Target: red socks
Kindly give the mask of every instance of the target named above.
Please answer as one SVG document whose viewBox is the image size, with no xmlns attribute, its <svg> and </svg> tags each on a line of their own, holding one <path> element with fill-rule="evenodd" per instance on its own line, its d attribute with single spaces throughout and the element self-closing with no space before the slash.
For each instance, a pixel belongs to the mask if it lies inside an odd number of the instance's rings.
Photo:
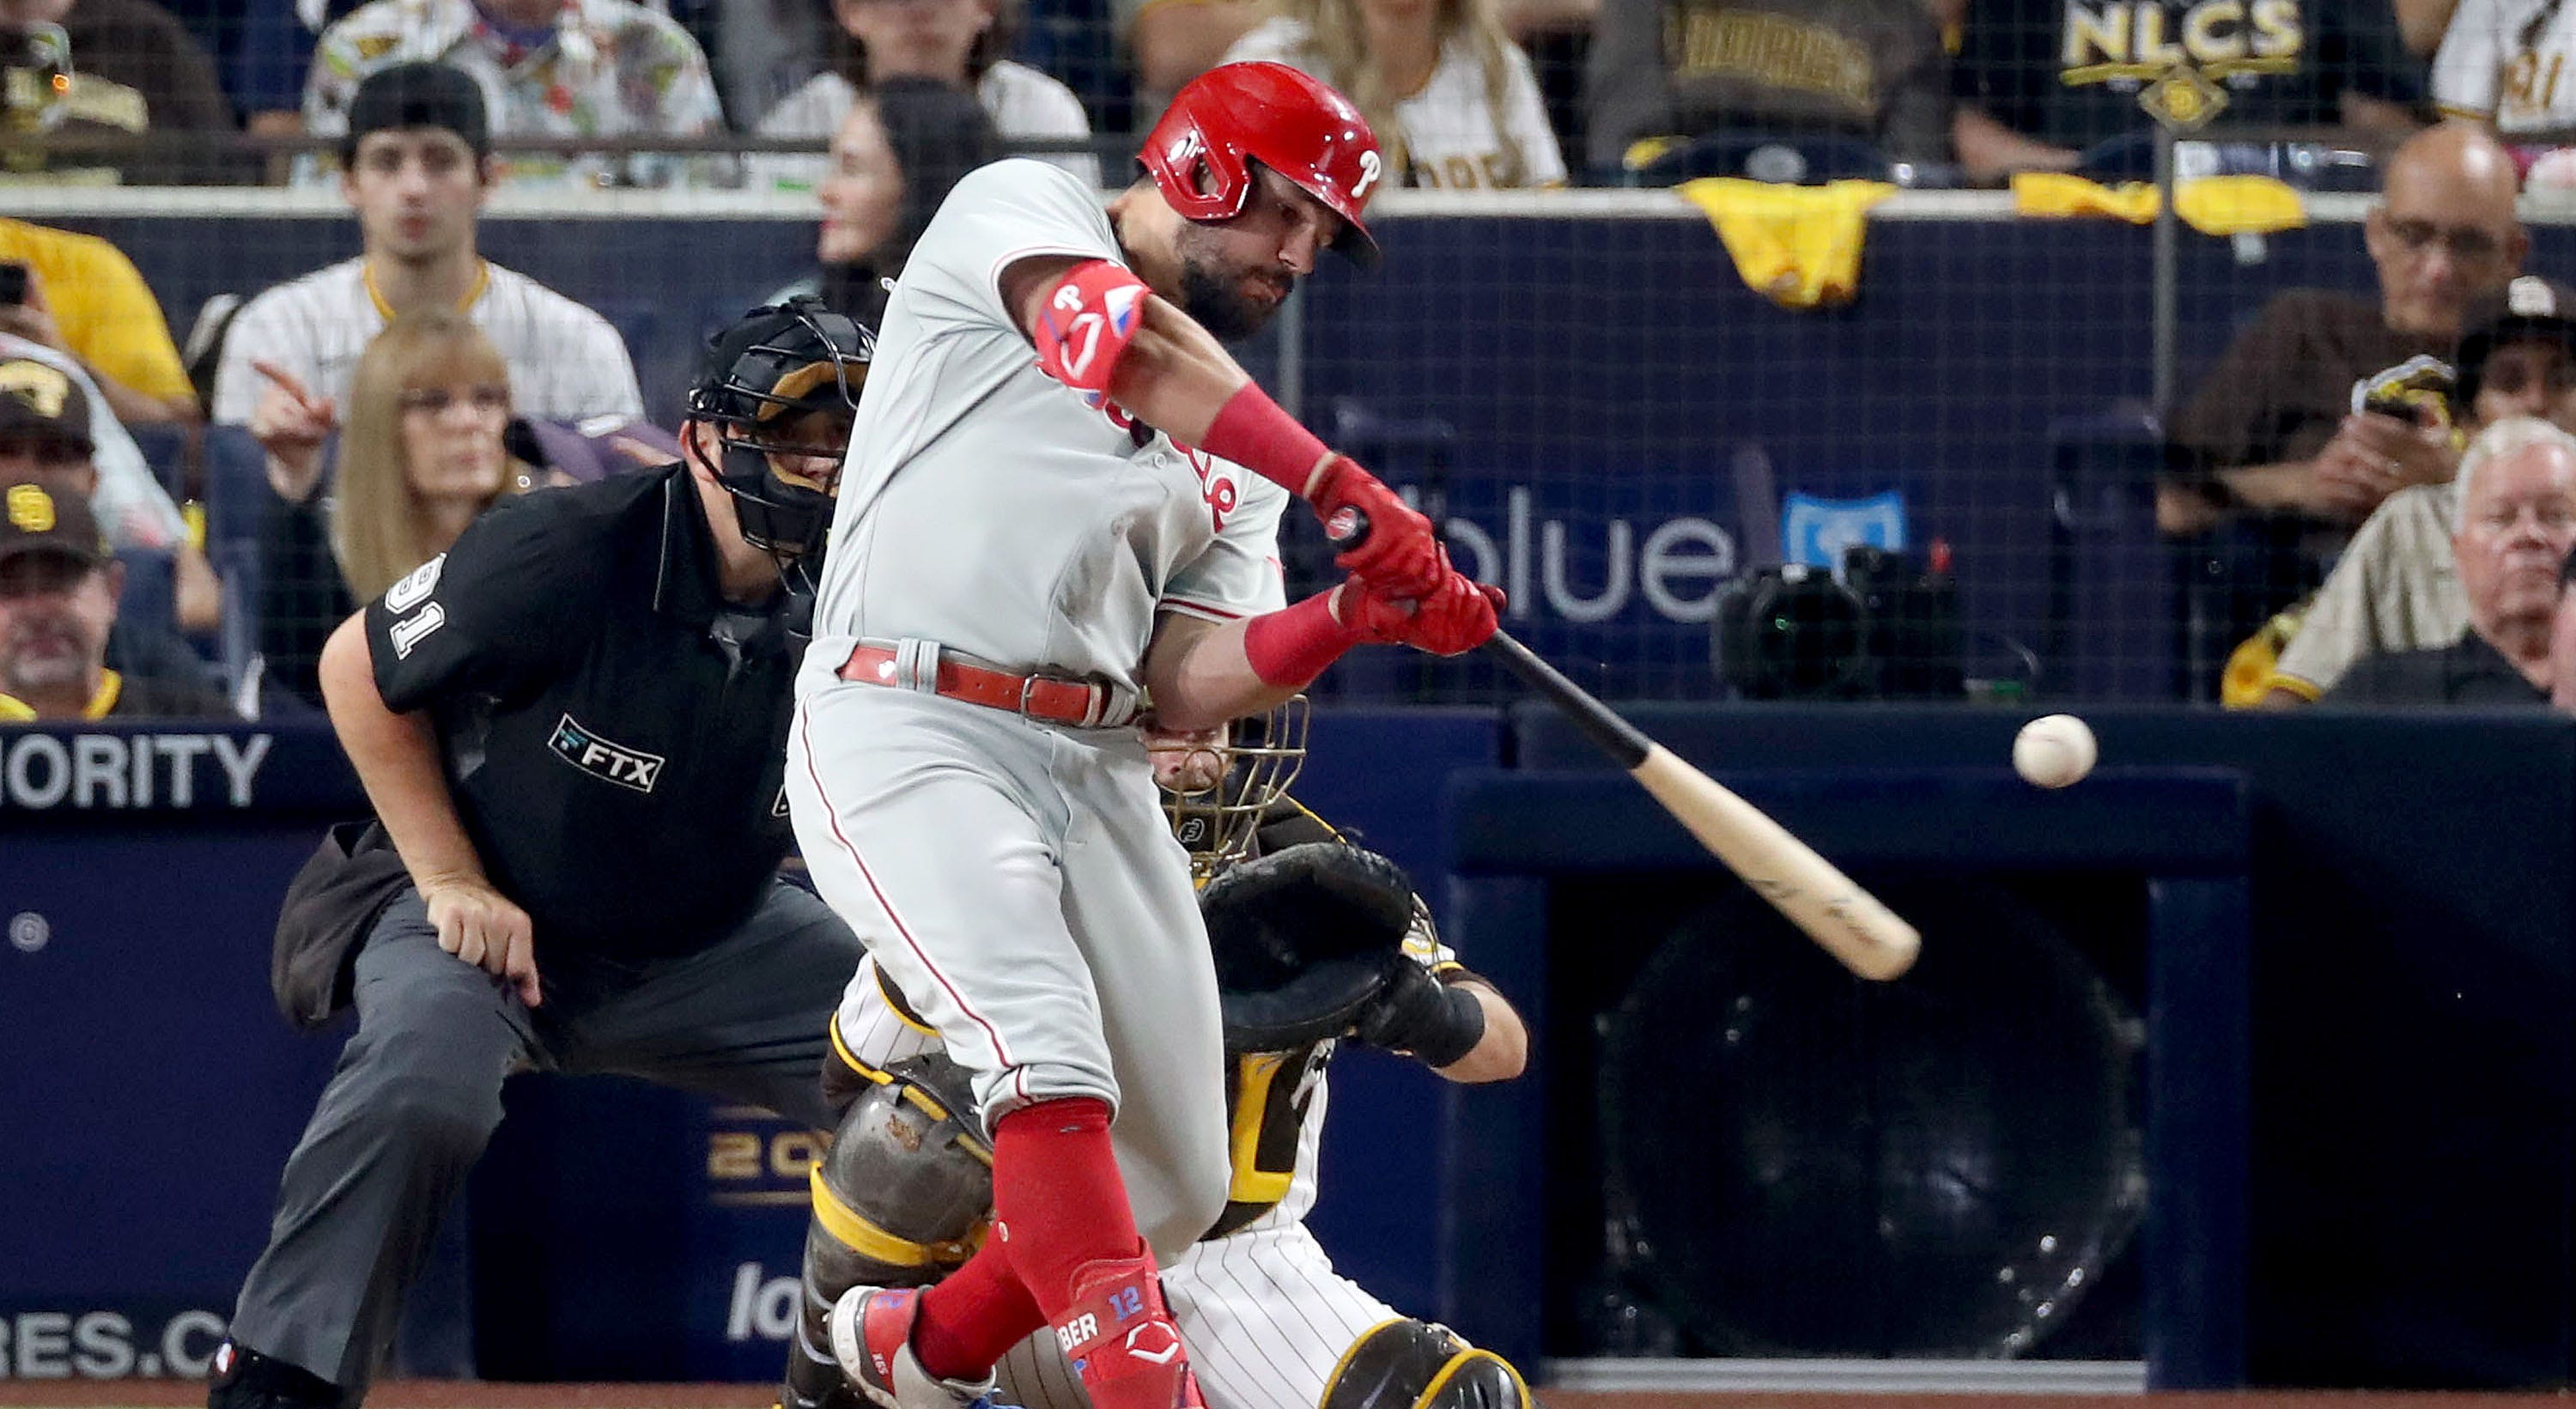
<svg viewBox="0 0 2576 1409">
<path fill-rule="evenodd" d="M 1111 1112 L 1106 1102 L 1093 1098 L 1067 1098 L 1036 1103 L 1016 1110 L 997 1124 L 994 1143 L 995 1240 L 1003 1246 L 1021 1283 L 1049 1320 L 1061 1315 L 1071 1306 L 1073 1274 L 1090 1262 L 1135 1256 L 1140 1241 L 1109 1135 Z"/>
<path fill-rule="evenodd" d="M 1072 1307 L 1074 1274 L 1089 1263 L 1136 1256 L 1140 1243 L 1109 1139 L 1109 1105 L 1095 1098 L 1067 1098 L 1026 1105 L 1000 1120 L 994 1132 L 995 1226 L 985 1245 L 956 1272 L 923 1293 L 912 1346 L 924 1369 L 941 1378 L 977 1379 L 1020 1341 Z"/>
<path fill-rule="evenodd" d="M 925 1371 L 944 1380 L 979 1380 L 1014 1346 L 1049 1320 L 1021 1285 L 998 1238 L 990 1236 L 984 1246 L 953 1273 L 921 1293 L 912 1339 L 913 1352 Z"/>
</svg>

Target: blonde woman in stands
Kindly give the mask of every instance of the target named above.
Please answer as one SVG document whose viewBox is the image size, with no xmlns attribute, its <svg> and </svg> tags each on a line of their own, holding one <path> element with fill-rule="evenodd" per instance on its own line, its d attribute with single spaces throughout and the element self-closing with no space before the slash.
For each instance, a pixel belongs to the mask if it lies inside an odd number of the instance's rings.
<svg viewBox="0 0 2576 1409">
<path fill-rule="evenodd" d="M 400 317 L 367 345 L 352 376 L 346 417 L 333 465 L 334 494 L 295 502 L 273 497 L 263 538 L 258 641 L 267 679 L 298 697 L 318 703 L 317 662 L 323 643 L 344 618 L 448 547 L 471 521 L 498 498 L 536 486 L 538 472 L 508 456 L 503 440 L 513 404 L 507 366 L 493 342 L 462 312 L 434 309 Z"/>
<path fill-rule="evenodd" d="M 1233 44 L 1224 61 L 1270 60 L 1288 64 L 1338 88 L 1360 108 L 1386 151 L 1392 184 L 1448 189 L 1559 186 L 1567 180 L 1564 163 L 1527 56 L 1499 25 L 1492 0 L 1283 0 L 1274 16 Z"/>
</svg>

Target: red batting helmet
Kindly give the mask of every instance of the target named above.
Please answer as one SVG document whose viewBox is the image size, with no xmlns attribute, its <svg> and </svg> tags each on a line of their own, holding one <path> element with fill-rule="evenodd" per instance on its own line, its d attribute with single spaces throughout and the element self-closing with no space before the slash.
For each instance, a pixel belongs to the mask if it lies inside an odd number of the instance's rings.
<svg viewBox="0 0 2576 1409">
<path fill-rule="evenodd" d="M 1347 99 L 1327 85 L 1285 64 L 1245 61 L 1209 69 L 1183 87 L 1147 138 L 1140 156 L 1167 201 L 1182 215 L 1197 222 L 1221 220 L 1241 214 L 1254 181 L 1248 162 L 1258 160 L 1316 197 L 1346 222 L 1348 233 L 1334 245 L 1362 265 L 1375 264 L 1380 252 L 1360 217 L 1383 174 L 1383 156 L 1365 120 Z"/>
</svg>

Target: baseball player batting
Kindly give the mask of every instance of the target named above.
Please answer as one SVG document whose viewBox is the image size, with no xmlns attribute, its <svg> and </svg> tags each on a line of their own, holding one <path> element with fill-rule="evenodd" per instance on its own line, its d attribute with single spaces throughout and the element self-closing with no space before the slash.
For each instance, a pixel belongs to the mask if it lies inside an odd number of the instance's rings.
<svg viewBox="0 0 2576 1409">
<path fill-rule="evenodd" d="M 1527 1038 L 1515 1011 L 1448 951 L 1399 868 L 1354 846 L 1284 793 L 1303 752 L 1299 718 L 1277 711 L 1253 748 L 1228 748 L 1148 736 L 1175 827 L 1201 873 L 1216 876 L 1203 895 L 1227 1008 L 1225 1075 L 1233 1164 L 1226 1210 L 1213 1229 L 1163 1270 L 1162 1284 L 1213 1409 L 1524 1409 L 1527 1388 L 1510 1364 L 1438 1326 L 1404 1317 L 1336 1270 L 1303 1221 L 1317 1200 L 1317 1157 L 1328 1098 L 1326 1068 L 1345 1029 L 1413 1054 L 1453 1081 L 1504 1080 L 1520 1072 Z M 935 1280 L 988 1231 L 991 1153 L 938 1039 L 870 965 L 835 1017 L 825 1087 L 846 1109 L 827 1157 L 817 1165 L 804 1266 L 804 1306 L 781 1409 L 846 1409 L 854 1401 L 822 1333 L 823 1314 L 854 1284 Z M 1001 1364 L 1001 1396 L 1031 1409 L 1085 1409 L 1085 1397 L 1052 1338 L 1040 1333 L 1013 1349 Z M 1219 789 L 1190 771 L 1209 758 L 1232 762 L 1233 782 Z M 1347 990 L 1332 972 L 1339 966 L 1365 978 Z"/>
<path fill-rule="evenodd" d="M 792 820 L 816 884 L 972 1078 L 972 1099 L 992 1134 L 996 1232 L 958 1272 L 926 1291 L 856 1292 L 832 1330 L 860 1389 L 886 1409 L 951 1409 L 989 1398 L 995 1361 L 1035 1330 L 1051 1324 L 1099 1409 L 1171 1409 L 1203 1403 L 1154 1274 L 1216 1220 L 1229 1182 L 1216 983 L 1183 853 L 1164 825 L 1134 719 L 1145 696 L 1175 729 L 1205 728 L 1279 704 L 1360 641 L 1398 642 L 1449 655 L 1494 632 L 1494 596 L 1452 569 L 1426 521 L 1359 465 L 1330 451 L 1258 389 L 1218 341 L 1260 327 L 1327 246 L 1374 258 L 1361 214 L 1384 170 L 1375 139 L 1347 99 L 1290 68 L 1221 66 L 1187 85 L 1146 141 L 1143 176 L 1107 205 L 1057 166 L 1013 159 L 970 173 L 944 201 L 891 293 L 836 512 L 789 752 Z M 1336 561 L 1350 576 L 1333 590 L 1284 608 L 1274 538 L 1289 496 L 1374 529 Z"/>
</svg>

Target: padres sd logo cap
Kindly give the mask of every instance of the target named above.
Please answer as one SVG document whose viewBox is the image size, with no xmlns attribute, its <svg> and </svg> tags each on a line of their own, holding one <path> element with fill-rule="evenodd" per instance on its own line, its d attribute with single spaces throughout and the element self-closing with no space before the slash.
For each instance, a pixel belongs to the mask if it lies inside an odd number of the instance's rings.
<svg viewBox="0 0 2576 1409">
<path fill-rule="evenodd" d="M 75 494 L 57 494 L 34 483 L 14 483 L 0 491 L 0 561 L 32 551 L 50 551 L 68 554 L 93 564 L 105 562 L 110 555 L 103 535 L 85 499 Z"/>
</svg>

